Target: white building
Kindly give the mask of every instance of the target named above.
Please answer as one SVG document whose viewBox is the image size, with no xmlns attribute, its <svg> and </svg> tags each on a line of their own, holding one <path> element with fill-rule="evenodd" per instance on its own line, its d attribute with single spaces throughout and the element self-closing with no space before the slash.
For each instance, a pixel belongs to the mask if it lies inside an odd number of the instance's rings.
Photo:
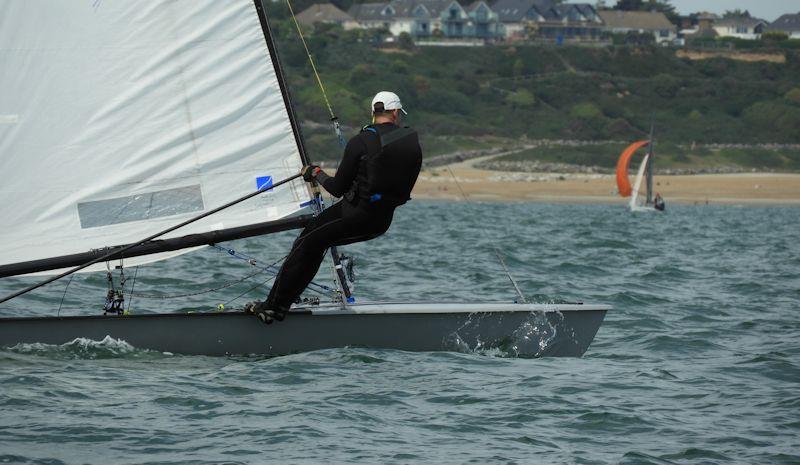
<svg viewBox="0 0 800 465">
<path fill-rule="evenodd" d="M 631 11 L 609 10 L 601 10 L 597 13 L 605 24 L 605 30 L 614 33 L 626 33 L 630 32 L 649 33 L 653 35 L 656 43 L 672 43 L 677 37 L 677 27 L 671 23 L 663 13 L 659 12 Z"/>
<path fill-rule="evenodd" d="M 720 19 L 714 22 L 712 27 L 720 37 L 733 37 L 743 39 L 754 40 L 759 39 L 762 33 L 768 25 L 766 21 L 756 18 L 744 16 L 745 17 L 726 18 Z"/>
</svg>

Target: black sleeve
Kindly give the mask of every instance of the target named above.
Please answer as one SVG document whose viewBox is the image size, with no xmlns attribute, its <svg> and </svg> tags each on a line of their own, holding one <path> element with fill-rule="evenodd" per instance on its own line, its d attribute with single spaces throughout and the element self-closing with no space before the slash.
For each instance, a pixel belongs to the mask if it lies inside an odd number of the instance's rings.
<svg viewBox="0 0 800 465">
<path fill-rule="evenodd" d="M 366 146 L 357 135 L 349 141 L 346 147 L 341 161 L 336 172 L 335 176 L 329 176 L 324 171 L 320 171 L 316 177 L 317 181 L 334 197 L 342 197 L 350 188 L 356 178 L 362 156 L 366 151 Z"/>
</svg>

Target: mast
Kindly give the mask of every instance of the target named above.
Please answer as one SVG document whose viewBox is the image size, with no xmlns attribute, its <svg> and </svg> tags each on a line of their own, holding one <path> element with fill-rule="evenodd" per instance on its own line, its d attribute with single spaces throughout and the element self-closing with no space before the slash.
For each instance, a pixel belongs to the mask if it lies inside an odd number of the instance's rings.
<svg viewBox="0 0 800 465">
<path fill-rule="evenodd" d="M 283 96 L 288 115 L 297 144 L 303 164 L 307 166 L 310 161 L 304 146 L 304 141 L 294 113 L 285 79 L 278 55 L 277 49 L 275 46 L 269 23 L 262 0 L 254 0 L 254 4 L 258 14 L 264 36 L 272 61 L 281 92 Z M 351 300 L 351 292 L 347 284 L 347 280 L 340 262 L 340 257 L 336 246 L 331 246 L 330 252 L 339 285 L 344 295 L 345 299 Z M 318 186 L 313 187 L 309 186 L 309 193 L 311 197 L 315 199 L 315 207 L 319 212 L 322 207 L 322 201 Z"/>
<path fill-rule="evenodd" d="M 654 126 L 655 125 L 651 124 L 651 129 L 649 138 L 648 151 L 648 158 L 646 170 L 646 205 L 653 205 L 653 171 L 652 164 L 653 166 L 654 144 Z"/>
</svg>

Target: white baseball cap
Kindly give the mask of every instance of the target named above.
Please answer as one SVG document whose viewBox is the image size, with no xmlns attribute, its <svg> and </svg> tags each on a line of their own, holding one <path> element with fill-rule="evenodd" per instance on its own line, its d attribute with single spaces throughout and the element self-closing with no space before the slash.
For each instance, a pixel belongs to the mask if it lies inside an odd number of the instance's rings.
<svg viewBox="0 0 800 465">
<path fill-rule="evenodd" d="M 372 106 L 371 110 L 374 111 L 376 103 L 377 104 L 381 102 L 384 110 L 394 110 L 398 109 L 407 115 L 407 112 L 403 108 L 399 97 L 395 93 L 387 91 L 379 91 L 375 96 L 372 101 Z"/>
</svg>

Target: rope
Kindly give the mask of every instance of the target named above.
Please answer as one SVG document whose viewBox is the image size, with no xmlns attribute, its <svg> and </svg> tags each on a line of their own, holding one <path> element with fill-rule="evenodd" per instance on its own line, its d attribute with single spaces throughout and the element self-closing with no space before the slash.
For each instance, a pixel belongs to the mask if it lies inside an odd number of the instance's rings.
<svg viewBox="0 0 800 465">
<path fill-rule="evenodd" d="M 329 112 L 332 123 L 339 142 L 343 148 L 346 144 L 338 120 L 338 118 L 335 114 L 322 81 L 318 72 L 317 68 L 303 34 L 302 31 L 291 4 L 291 0 L 285 0 L 301 41 L 313 71 L 315 77 L 320 89 L 325 103 Z"/>
<path fill-rule="evenodd" d="M 246 291 L 242 293 L 236 297 L 224 303 L 223 305 L 228 305 L 254 290 L 258 288 L 263 286 L 276 277 L 274 275 L 266 280 L 252 287 Z"/>
<path fill-rule="evenodd" d="M 337 119 L 334 113 L 331 105 L 329 101 L 323 84 L 321 80 L 315 64 L 299 24 L 297 20 L 290 0 L 286 0 L 286 2 L 304 48 L 321 91 L 332 120 Z"/>
<path fill-rule="evenodd" d="M 257 275 L 268 271 L 269 268 L 284 260 L 288 255 L 279 259 L 266 267 L 256 270 L 256 271 L 236 280 L 227 282 L 222 285 L 217 287 L 196 292 L 176 295 L 147 295 L 139 294 L 138 297 L 148 299 L 162 299 L 162 300 L 178 298 L 189 297 L 206 294 L 224 289 L 240 283 Z"/>
<path fill-rule="evenodd" d="M 164 300 L 196 296 L 214 292 L 231 287 L 266 271 L 267 270 L 258 270 L 256 271 L 236 280 L 228 282 L 220 286 L 192 293 L 179 294 L 175 295 L 154 295 L 140 294 L 136 296 L 145 299 L 159 299 Z"/>
<path fill-rule="evenodd" d="M 273 269 L 274 264 L 267 267 L 260 267 L 257 259 L 246 254 L 238 252 L 233 249 L 224 248 L 215 244 L 211 244 L 210 246 L 226 253 L 232 257 L 246 262 L 252 266 L 261 268 L 270 273 L 277 274 L 277 271 Z M 325 291 L 335 294 L 337 291 L 332 288 L 312 281 L 308 286 L 313 291 L 325 295 Z M 284 260 L 287 256 L 280 260 Z M 319 288 L 315 290 L 313 287 Z"/>
</svg>

